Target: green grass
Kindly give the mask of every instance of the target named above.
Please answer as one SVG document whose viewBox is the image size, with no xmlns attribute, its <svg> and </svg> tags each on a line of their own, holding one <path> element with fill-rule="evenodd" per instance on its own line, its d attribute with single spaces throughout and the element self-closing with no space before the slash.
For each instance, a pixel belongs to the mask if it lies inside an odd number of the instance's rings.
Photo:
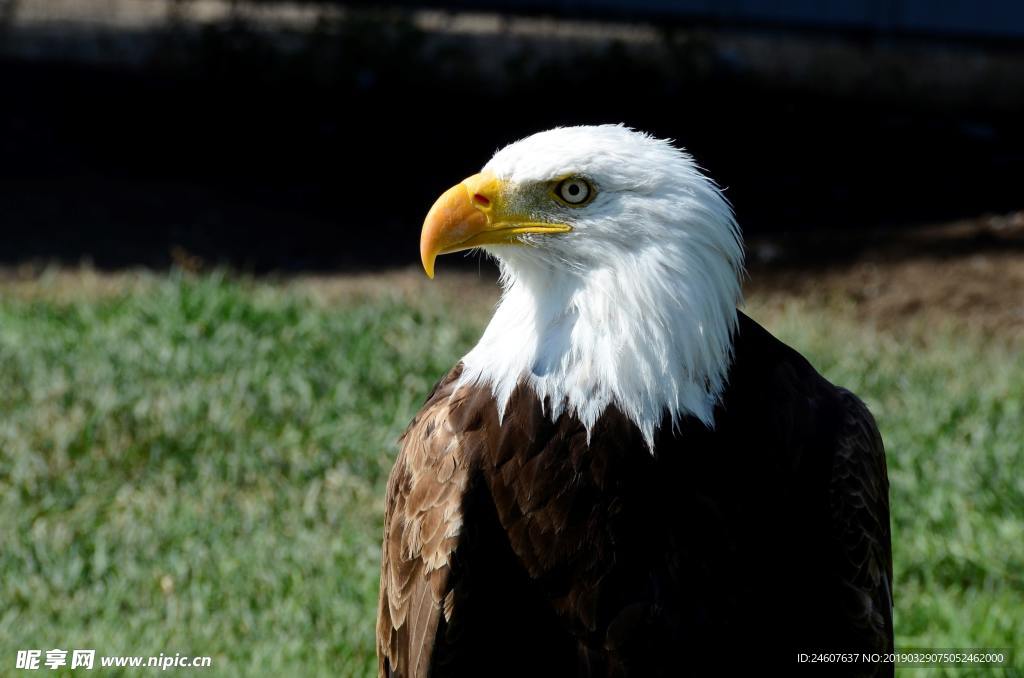
<svg viewBox="0 0 1024 678">
<path fill-rule="evenodd" d="M 169 275 L 105 294 L 0 294 L 0 601 L 0 675 L 13 670 L 16 649 L 93 648 L 100 654 L 212 654 L 213 668 L 202 675 L 302 675 L 369 676 L 375 669 L 373 638 L 384 483 L 396 449 L 395 441 L 429 389 L 476 337 L 484 316 L 447 294 L 361 295 L 325 301 L 303 288 L 211 275 L 195 279 Z M 827 377 L 862 394 L 878 417 L 890 455 L 899 646 L 1021 646 L 1024 568 L 1024 362 L 1011 346 L 946 330 L 909 342 L 855 326 L 841 309 L 786 308 L 759 316 L 756 299 L 752 313 L 811 359 Z"/>
</svg>

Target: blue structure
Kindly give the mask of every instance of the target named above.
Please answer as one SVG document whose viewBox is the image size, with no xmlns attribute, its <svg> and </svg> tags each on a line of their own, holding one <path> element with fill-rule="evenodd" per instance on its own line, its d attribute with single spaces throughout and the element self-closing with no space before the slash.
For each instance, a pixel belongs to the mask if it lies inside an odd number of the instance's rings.
<svg viewBox="0 0 1024 678">
<path fill-rule="evenodd" d="M 393 0 L 381 4 L 428 7 L 470 11 L 496 11 L 508 13 L 539 13 L 582 18 L 621 18 L 804 28 L 817 28 L 885 34 L 904 34 L 972 39 L 1024 39 L 1024 0 L 786 0 L 577 0 Z"/>
</svg>

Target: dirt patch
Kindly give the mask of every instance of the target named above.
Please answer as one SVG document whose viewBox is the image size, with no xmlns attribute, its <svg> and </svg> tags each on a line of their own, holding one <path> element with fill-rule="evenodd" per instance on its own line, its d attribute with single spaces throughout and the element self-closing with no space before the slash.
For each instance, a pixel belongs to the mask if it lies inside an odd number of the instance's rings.
<svg viewBox="0 0 1024 678">
<path fill-rule="evenodd" d="M 752 243 L 747 295 L 768 306 L 798 299 L 811 304 L 840 304 L 849 306 L 858 319 L 886 329 L 901 329 L 914 325 L 951 324 L 994 335 L 1024 338 L 1024 211 L 1009 215 L 969 220 L 898 233 L 871 232 L 830 237 L 812 236 L 789 241 L 782 239 Z"/>
</svg>

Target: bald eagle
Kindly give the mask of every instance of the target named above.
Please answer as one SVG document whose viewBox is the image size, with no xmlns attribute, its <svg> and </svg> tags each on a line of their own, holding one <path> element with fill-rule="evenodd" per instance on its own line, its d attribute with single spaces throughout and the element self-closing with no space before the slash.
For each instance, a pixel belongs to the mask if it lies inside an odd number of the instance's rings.
<svg viewBox="0 0 1024 678">
<path fill-rule="evenodd" d="M 410 678 L 462 676 L 670 676 L 759 667 L 810 665 L 825 652 L 883 653 L 882 661 L 863 660 L 837 668 L 861 676 L 893 673 L 883 654 L 893 649 L 891 552 L 886 465 L 882 441 L 872 415 L 855 395 L 826 381 L 804 358 L 739 311 L 744 250 L 731 206 L 688 154 L 669 143 L 618 125 L 553 128 L 499 150 L 483 169 L 442 194 L 425 218 L 420 245 L 423 267 L 432 278 L 436 255 L 478 248 L 497 259 L 502 297 L 479 342 L 440 380 L 405 433 L 387 488 L 377 640 L 380 675 Z"/>
</svg>

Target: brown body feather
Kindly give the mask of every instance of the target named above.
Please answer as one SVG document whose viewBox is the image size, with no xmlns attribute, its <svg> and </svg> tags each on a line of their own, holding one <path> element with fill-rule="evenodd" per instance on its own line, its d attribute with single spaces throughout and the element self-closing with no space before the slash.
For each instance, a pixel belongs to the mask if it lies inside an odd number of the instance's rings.
<svg viewBox="0 0 1024 678">
<path fill-rule="evenodd" d="M 388 486 L 377 638 L 381 675 L 413 678 L 462 676 L 673 676 L 739 666 L 793 666 L 799 651 L 887 652 L 892 650 L 891 563 L 887 481 L 882 443 L 870 413 L 853 395 L 828 383 L 800 356 L 741 314 L 728 381 L 712 431 L 695 419 L 661 427 L 652 456 L 635 426 L 613 408 L 601 417 L 589 438 L 576 418 L 564 415 L 552 423 L 528 387 L 518 388 L 500 425 L 496 405 L 486 388 L 463 388 L 453 394 L 460 367 L 442 379 L 407 432 Z M 892 665 L 855 664 L 841 669 L 850 674 L 892 674 Z"/>
</svg>

